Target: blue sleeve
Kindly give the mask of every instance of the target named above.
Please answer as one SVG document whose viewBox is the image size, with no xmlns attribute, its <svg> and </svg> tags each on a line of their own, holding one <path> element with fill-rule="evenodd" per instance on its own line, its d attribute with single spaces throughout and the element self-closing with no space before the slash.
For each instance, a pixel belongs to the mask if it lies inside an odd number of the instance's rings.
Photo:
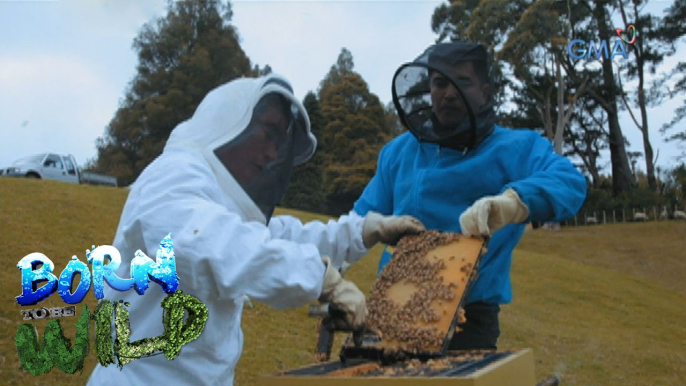
<svg viewBox="0 0 686 386">
<path fill-rule="evenodd" d="M 377 212 L 383 215 L 393 215 L 393 197 L 391 188 L 388 164 L 389 145 L 385 145 L 382 149 L 379 155 L 376 173 L 365 188 L 359 199 L 355 202 L 353 210 L 360 216 L 365 216 L 368 211 L 372 211 Z"/>
<path fill-rule="evenodd" d="M 509 184 L 503 189 L 512 188 L 517 192 L 522 200 L 529 207 L 530 217 L 526 221 L 563 221 L 575 215 L 584 203 L 587 191 L 587 185 L 585 177 L 579 172 L 567 158 L 555 153 L 549 141 L 537 135 L 527 137 L 520 152 L 521 156 L 516 166 L 525 172 L 525 177 Z"/>
</svg>

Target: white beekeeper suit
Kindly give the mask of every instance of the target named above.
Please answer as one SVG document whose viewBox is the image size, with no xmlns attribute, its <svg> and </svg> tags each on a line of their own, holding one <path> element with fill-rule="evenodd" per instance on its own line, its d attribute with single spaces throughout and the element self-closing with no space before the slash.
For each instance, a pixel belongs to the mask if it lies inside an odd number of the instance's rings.
<svg viewBox="0 0 686 386">
<path fill-rule="evenodd" d="M 290 179 L 292 166 L 304 162 L 313 154 L 316 144 L 305 109 L 295 97 L 288 82 L 278 75 L 272 74 L 258 79 L 242 78 L 220 86 L 206 96 L 192 117 L 174 129 L 161 155 L 144 170 L 133 185 L 124 208 L 113 244 L 121 253 L 122 263 L 116 274 L 124 279 L 130 277 L 129 266 L 136 250 L 140 249 L 149 256 L 155 256 L 161 240 L 169 233 L 172 237 L 180 290 L 197 298 L 207 306 L 209 315 L 204 330 L 197 339 L 183 346 L 179 356 L 170 361 L 162 354 L 135 360 L 120 369 L 115 365 L 97 366 L 89 379 L 89 385 L 232 385 L 235 366 L 242 352 L 243 334 L 240 325 L 244 301 L 254 299 L 279 309 L 299 306 L 323 297 L 335 304 L 337 300 L 348 295 L 352 309 L 348 309 L 358 323 L 364 320 L 364 297 L 352 283 L 341 279 L 335 269 L 345 262 L 356 262 L 376 242 L 392 242 L 403 234 L 423 230 L 422 224 L 410 217 L 386 217 L 376 214 L 360 217 L 353 212 L 334 221 L 302 223 L 292 216 L 271 217 L 274 207 L 285 191 Z M 132 290 L 120 292 L 105 285 L 105 299 L 129 302 L 131 341 L 163 335 L 161 303 L 167 295 L 158 284 L 151 282 L 143 297 Z M 253 144 L 256 140 L 276 141 L 275 149 Z M 274 100 L 280 101 L 284 107 L 274 107 Z"/>
</svg>

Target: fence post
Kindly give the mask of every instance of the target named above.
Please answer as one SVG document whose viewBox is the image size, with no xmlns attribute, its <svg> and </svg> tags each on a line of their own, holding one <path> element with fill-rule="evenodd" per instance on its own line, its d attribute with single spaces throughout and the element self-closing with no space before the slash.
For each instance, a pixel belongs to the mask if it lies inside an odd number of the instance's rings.
<svg viewBox="0 0 686 386">
<path fill-rule="evenodd" d="M 574 219 L 574 225 L 577 226 L 578 226 L 577 219 L 577 214 L 575 214 Z"/>
<path fill-rule="evenodd" d="M 656 208 L 654 205 L 653 209 L 654 219 L 657 220 L 657 215 Z"/>
<path fill-rule="evenodd" d="M 617 223 L 616 222 L 615 210 L 613 208 L 612 215 L 613 219 L 613 223 Z"/>
<path fill-rule="evenodd" d="M 604 224 L 608 223 L 606 221 L 606 214 L 604 209 L 603 212 L 603 224 Z"/>
<path fill-rule="evenodd" d="M 625 208 L 622 208 L 622 222 L 626 222 L 625 212 Z"/>
</svg>

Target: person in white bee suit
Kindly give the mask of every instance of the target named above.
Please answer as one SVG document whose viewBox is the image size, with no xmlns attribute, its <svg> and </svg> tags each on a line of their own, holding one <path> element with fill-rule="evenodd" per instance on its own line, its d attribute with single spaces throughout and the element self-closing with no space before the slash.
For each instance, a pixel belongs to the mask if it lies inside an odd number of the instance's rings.
<svg viewBox="0 0 686 386">
<path fill-rule="evenodd" d="M 285 78 L 272 74 L 265 77 L 236 79 L 209 92 L 191 118 L 174 129 L 161 155 L 143 171 L 132 187 L 123 211 L 113 244 L 121 254 L 121 265 L 116 274 L 126 279 L 131 259 L 139 248 L 149 256 L 154 256 L 162 239 L 169 233 L 172 237 L 180 290 L 194 296 L 206 305 L 209 315 L 204 329 L 198 338 L 183 346 L 179 356 L 170 361 L 162 354 L 135 360 L 122 367 L 97 365 L 89 380 L 90 385 L 233 385 L 235 366 L 242 352 L 243 334 L 240 326 L 243 304 L 250 298 L 280 309 L 300 306 L 317 299 L 343 312 L 333 324 L 337 327 L 358 330 L 363 328 L 366 315 L 365 297 L 354 284 L 341 278 L 337 268 L 358 261 L 376 242 L 393 243 L 405 234 L 421 232 L 425 227 L 411 216 L 382 216 L 374 212 L 362 217 L 352 212 L 336 221 L 303 223 L 291 216 L 272 216 L 275 206 L 287 189 L 293 166 L 305 162 L 314 152 L 316 144 L 305 108 L 294 96 L 291 86 Z M 157 285 L 152 283 L 142 297 L 133 291 L 118 292 L 105 285 L 105 299 L 129 302 L 131 341 L 163 335 L 161 301 L 168 295 Z"/>
</svg>

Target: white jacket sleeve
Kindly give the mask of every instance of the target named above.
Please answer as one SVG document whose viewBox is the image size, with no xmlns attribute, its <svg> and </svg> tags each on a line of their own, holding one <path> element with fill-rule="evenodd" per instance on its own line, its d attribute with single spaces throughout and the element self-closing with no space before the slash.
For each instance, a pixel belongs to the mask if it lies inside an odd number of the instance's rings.
<svg viewBox="0 0 686 386">
<path fill-rule="evenodd" d="M 284 215 L 273 217 L 268 226 L 273 238 L 283 239 L 301 243 L 307 243 L 314 244 L 321 255 L 325 255 L 330 257 L 334 267 L 340 268 L 344 262 L 354 263 L 368 253 L 363 243 L 362 230 L 365 218 L 352 211 L 348 215 L 344 215 L 335 220 L 330 220 L 325 224 L 320 221 L 312 221 L 304 224 L 298 219 L 292 216 Z"/>
<path fill-rule="evenodd" d="M 176 169 L 174 173 L 155 173 L 158 180 L 147 178 L 145 184 L 131 192 L 123 213 L 117 237 L 126 240 L 142 239 L 145 245 L 133 246 L 143 250 L 150 256 L 154 256 L 162 238 L 171 232 L 176 263 L 181 288 L 202 300 L 206 297 L 224 299 L 238 299 L 244 295 L 280 309 L 299 306 L 318 298 L 321 292 L 325 269 L 315 245 L 274 239 L 266 226 L 258 222 L 244 222 L 239 215 L 218 204 L 220 191 L 214 188 L 207 175 L 202 175 L 203 170 L 180 174 Z M 184 165 L 183 169 L 193 168 L 193 165 Z"/>
</svg>

